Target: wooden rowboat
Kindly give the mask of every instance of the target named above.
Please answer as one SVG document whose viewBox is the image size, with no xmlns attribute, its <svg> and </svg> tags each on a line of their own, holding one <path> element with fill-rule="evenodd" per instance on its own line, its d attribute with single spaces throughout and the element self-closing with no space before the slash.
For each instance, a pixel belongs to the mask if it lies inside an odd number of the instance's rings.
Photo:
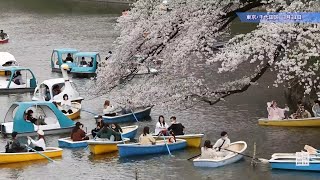
<svg viewBox="0 0 320 180">
<path fill-rule="evenodd" d="M 129 142 L 130 139 L 126 138 L 125 137 L 123 141 L 113 141 L 105 140 L 98 138 L 95 140 L 88 140 L 87 142 L 91 153 L 95 155 L 109 153 L 113 152 L 118 151 L 118 149 L 117 144 L 125 143 Z"/>
<path fill-rule="evenodd" d="M 60 147 L 71 148 L 75 148 L 84 147 L 88 146 L 87 140 L 83 141 L 74 141 L 69 137 L 64 138 L 58 139 L 59 148 Z M 134 126 L 129 126 L 121 127 L 123 131 L 122 136 L 123 138 L 127 138 L 131 139 L 135 137 L 136 133 L 137 133 L 138 125 L 132 125 Z"/>
<path fill-rule="evenodd" d="M 194 159 L 193 162 L 194 166 L 199 167 L 218 167 L 233 163 L 237 162 L 238 161 L 243 158 L 243 155 L 239 154 L 237 154 L 240 153 L 244 153 L 247 148 L 247 146 L 246 142 L 242 141 L 236 141 L 238 142 L 231 143 L 228 149 L 233 151 L 238 152 L 239 153 L 232 153 L 231 151 L 227 156 L 213 159 L 201 159 L 201 157 Z"/>
<path fill-rule="evenodd" d="M 259 124 L 259 125 L 268 126 L 280 126 L 303 127 L 315 127 L 320 126 L 320 118 L 318 117 L 311 117 L 313 118 L 297 119 L 293 119 L 275 120 L 261 119 L 258 120 Z"/>
<path fill-rule="evenodd" d="M 39 154 L 35 152 L 23 152 L 19 153 L 0 153 L 0 164 L 12 163 L 16 163 L 20 162 L 38 160 L 45 159 L 45 157 L 44 157 Z M 61 148 L 53 147 L 48 147 L 47 146 L 46 151 L 42 151 L 40 152 L 50 158 L 63 156 L 62 155 L 63 150 Z"/>
<path fill-rule="evenodd" d="M 80 118 L 81 108 L 81 104 L 77 102 L 72 102 L 72 105 L 71 110 L 74 112 L 70 114 L 69 113 L 65 114 L 68 118 L 74 120 Z M 59 110 L 62 110 L 62 107 L 58 105 Z"/>
<path fill-rule="evenodd" d="M 179 139 L 183 139 L 187 141 L 187 146 L 190 147 L 196 147 L 196 148 L 200 147 L 202 140 L 202 139 L 204 136 L 204 134 L 187 134 L 185 135 L 177 135 L 176 138 Z M 159 136 L 153 135 L 154 138 L 159 139 L 163 139 L 163 136 Z M 170 136 L 165 136 L 166 139 L 170 138 Z"/>
<path fill-rule="evenodd" d="M 320 158 L 319 156 L 311 155 L 309 157 L 309 164 L 301 166 L 296 164 L 296 154 L 294 153 L 275 153 L 269 161 L 271 168 L 276 169 L 294 170 L 311 171 L 320 171 Z"/>
<path fill-rule="evenodd" d="M 166 145 L 163 140 L 158 140 L 155 145 L 141 145 L 140 143 L 126 144 L 118 144 L 119 156 L 122 157 L 136 156 L 152 154 L 159 154 L 168 153 L 168 151 Z M 173 143 L 167 143 L 168 147 L 171 150 L 169 151 L 174 151 L 186 148 L 187 144 L 186 140 L 181 139 L 177 139 L 177 142 Z"/>
</svg>

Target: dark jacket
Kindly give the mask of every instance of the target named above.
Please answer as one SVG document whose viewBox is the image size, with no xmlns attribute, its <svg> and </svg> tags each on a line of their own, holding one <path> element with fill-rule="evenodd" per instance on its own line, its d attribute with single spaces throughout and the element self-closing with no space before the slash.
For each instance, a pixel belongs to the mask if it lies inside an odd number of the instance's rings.
<svg viewBox="0 0 320 180">
<path fill-rule="evenodd" d="M 110 139 L 110 138 L 112 134 L 115 138 L 115 141 L 120 141 L 121 139 L 121 134 L 119 132 L 115 132 L 115 131 L 108 127 L 105 127 L 101 129 L 97 134 L 98 137 L 101 138 L 105 138 Z"/>
<path fill-rule="evenodd" d="M 13 139 L 13 140 L 8 141 L 6 147 L 5 145 L 6 153 L 10 153 L 25 152 L 27 151 L 26 147 L 20 144 L 20 143 L 17 139 Z"/>
<path fill-rule="evenodd" d="M 184 135 L 184 132 L 183 131 L 185 127 L 180 123 L 175 123 L 177 124 L 172 124 L 168 129 L 168 131 L 172 130 L 175 136 L 176 135 Z"/>
</svg>

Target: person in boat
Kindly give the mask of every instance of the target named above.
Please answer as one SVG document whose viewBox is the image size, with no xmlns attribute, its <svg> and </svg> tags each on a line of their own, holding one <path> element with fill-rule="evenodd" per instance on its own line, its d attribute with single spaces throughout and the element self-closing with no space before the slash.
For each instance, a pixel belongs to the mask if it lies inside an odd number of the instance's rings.
<svg viewBox="0 0 320 180">
<path fill-rule="evenodd" d="M 33 112 L 34 114 L 33 110 L 30 109 L 30 111 L 29 109 L 25 115 L 25 120 L 32 122 L 34 124 L 36 124 L 37 120 L 37 119 L 33 117 Z"/>
<path fill-rule="evenodd" d="M 91 60 L 88 64 L 89 67 L 93 67 L 94 59 L 95 58 L 91 57 Z"/>
<path fill-rule="evenodd" d="M 85 57 L 82 57 L 80 62 L 80 66 L 86 66 L 87 64 L 87 63 L 85 59 Z"/>
<path fill-rule="evenodd" d="M 121 127 L 117 124 L 116 123 L 112 123 L 111 126 L 112 129 L 116 132 L 122 133 L 123 132 Z"/>
<path fill-rule="evenodd" d="M 73 112 L 71 108 L 72 106 L 71 99 L 70 101 L 67 94 L 64 94 L 63 96 L 63 100 L 61 102 L 62 109 L 61 111 L 65 114 L 69 113 L 70 114 L 74 113 Z"/>
<path fill-rule="evenodd" d="M 216 151 L 214 150 L 210 140 L 206 140 L 204 143 L 204 145 L 205 146 L 201 147 L 201 154 L 200 159 L 213 159 L 217 157 Z"/>
<path fill-rule="evenodd" d="M 16 84 L 19 85 L 20 85 L 24 84 L 22 78 L 21 72 L 20 71 L 16 71 L 14 76 L 13 77 L 12 81 Z"/>
<path fill-rule="evenodd" d="M 149 131 L 149 127 L 147 126 L 145 126 L 143 130 L 143 134 L 140 135 L 139 139 L 139 143 L 142 145 L 152 145 L 156 144 L 156 141 L 152 136 Z"/>
<path fill-rule="evenodd" d="M 313 110 L 314 117 L 320 117 L 320 101 L 319 100 L 315 100 L 313 105 L 312 108 L 312 112 Z"/>
<path fill-rule="evenodd" d="M 175 115 L 174 117 L 173 115 L 170 119 L 172 123 L 170 127 L 167 128 L 169 132 L 170 131 L 172 130 L 175 135 L 184 135 L 184 128 L 185 128 L 182 124 L 177 122 L 176 119 Z"/>
<path fill-rule="evenodd" d="M 7 34 L 2 31 L 4 30 L 0 30 L 0 38 L 3 40 L 7 38 Z"/>
<path fill-rule="evenodd" d="M 112 56 L 112 52 L 110 50 L 106 56 L 105 60 L 107 60 Z"/>
<path fill-rule="evenodd" d="M 51 97 L 49 88 L 47 87 L 49 86 L 45 86 L 45 90 L 43 91 L 45 91 L 44 96 L 45 101 L 50 101 Z"/>
<path fill-rule="evenodd" d="M 289 109 L 286 104 L 284 109 L 280 108 L 277 106 L 277 102 L 276 101 L 272 101 L 267 103 L 268 119 L 271 120 L 281 120 L 285 118 L 285 111 L 289 111 Z"/>
<path fill-rule="evenodd" d="M 6 146 L 5 147 L 5 152 L 8 153 L 12 153 L 27 152 L 27 150 L 25 146 L 21 144 L 17 138 L 17 135 L 18 133 L 14 131 L 13 133 L 12 131 L 12 139 L 8 141 Z"/>
<path fill-rule="evenodd" d="M 56 84 L 57 85 L 54 85 L 52 89 L 53 97 L 61 93 L 61 91 L 60 86 Z M 49 88 L 48 87 L 48 89 L 49 89 Z"/>
<path fill-rule="evenodd" d="M 224 149 L 229 147 L 230 145 L 230 138 L 229 140 L 227 132 L 223 131 L 222 133 L 221 131 L 221 138 L 217 140 L 215 144 L 213 145 L 213 149 L 215 149 L 217 153 L 218 156 L 226 156 L 229 152 L 225 150 Z"/>
<path fill-rule="evenodd" d="M 71 133 L 71 139 L 74 141 L 78 141 L 89 140 L 89 139 L 88 135 L 87 137 L 85 131 L 83 129 L 83 124 L 79 122 L 77 122 Z"/>
<path fill-rule="evenodd" d="M 94 128 L 91 132 L 93 137 L 96 137 L 97 134 L 104 126 L 103 120 L 101 115 L 99 115 L 96 122 L 96 128 Z"/>
<path fill-rule="evenodd" d="M 106 123 L 102 129 L 97 133 L 97 136 L 100 138 L 107 139 L 111 141 L 118 141 L 122 140 L 121 137 L 121 133 L 114 131 L 111 127 L 110 129 L 109 124 Z"/>
<path fill-rule="evenodd" d="M 116 116 L 116 112 L 114 106 L 110 104 L 110 101 L 108 100 L 106 100 L 104 104 L 103 114 L 106 116 Z"/>
<path fill-rule="evenodd" d="M 176 138 L 174 132 L 172 131 L 169 132 L 170 137 L 168 139 L 168 143 L 175 143 L 176 142 Z"/>
<path fill-rule="evenodd" d="M 37 132 L 38 136 L 38 140 L 36 141 L 34 140 L 30 137 L 29 136 L 27 137 L 31 142 L 33 149 L 37 151 L 45 151 L 46 149 L 46 145 L 44 137 L 44 133 L 40 128 Z M 29 151 L 32 152 L 32 150 Z"/>
<path fill-rule="evenodd" d="M 298 103 L 298 108 L 296 112 L 297 113 L 294 113 L 290 116 L 294 119 L 299 119 L 310 118 L 312 117 L 310 112 L 305 109 L 304 106 L 300 100 Z"/>
<path fill-rule="evenodd" d="M 64 62 L 65 63 L 69 61 L 69 62 L 73 62 L 74 60 L 72 56 L 71 57 L 71 53 L 68 53 L 66 58 Z"/>
<path fill-rule="evenodd" d="M 131 102 L 128 98 L 125 106 L 126 107 L 120 107 L 122 108 L 121 112 L 123 113 L 121 114 L 128 114 L 133 112 L 134 106 L 132 102 L 132 100 Z"/>
<path fill-rule="evenodd" d="M 158 121 L 155 128 L 155 135 L 159 135 L 160 133 L 164 135 L 165 135 L 169 134 L 167 132 L 168 127 L 169 127 L 165 121 L 164 116 L 162 115 L 160 115 L 158 119 Z"/>
</svg>

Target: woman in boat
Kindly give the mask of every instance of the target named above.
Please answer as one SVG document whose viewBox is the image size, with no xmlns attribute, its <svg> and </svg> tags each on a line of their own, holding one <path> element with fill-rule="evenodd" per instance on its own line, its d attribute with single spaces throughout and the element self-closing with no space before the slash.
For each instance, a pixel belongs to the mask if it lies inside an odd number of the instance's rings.
<svg viewBox="0 0 320 180">
<path fill-rule="evenodd" d="M 74 141 L 78 141 L 89 140 L 89 139 L 88 135 L 87 137 L 85 131 L 83 129 L 83 124 L 79 122 L 77 122 L 71 133 L 71 139 Z"/>
<path fill-rule="evenodd" d="M 314 114 L 314 117 L 320 117 L 320 101 L 319 100 L 315 100 L 314 103 L 313 107 L 312 105 L 312 110 Z"/>
<path fill-rule="evenodd" d="M 36 141 L 34 140 L 30 137 L 29 136 L 27 137 L 31 142 L 34 150 L 39 151 L 44 151 L 46 150 L 46 146 L 44 136 L 44 132 L 42 130 L 38 130 L 37 132 L 38 136 L 38 140 Z"/>
<path fill-rule="evenodd" d="M 167 128 L 169 127 L 165 121 L 164 116 L 162 115 L 160 115 L 158 121 L 156 125 L 155 131 L 155 135 L 159 135 L 160 133 L 164 135 L 165 135 L 169 134 L 167 132 Z"/>
<path fill-rule="evenodd" d="M 277 106 L 277 102 L 275 101 L 271 101 L 273 102 L 269 102 L 267 103 L 268 119 L 271 120 L 281 120 L 285 118 L 285 111 L 289 111 L 289 109 L 286 104 L 285 107 L 285 109 L 282 109 Z"/>
<path fill-rule="evenodd" d="M 170 127 L 169 126 L 168 131 L 171 131 L 172 130 L 175 135 L 184 135 L 184 131 L 183 133 L 185 127 L 180 123 L 179 124 L 176 120 L 176 117 L 174 116 L 173 115 L 170 119 L 172 123 Z"/>
<path fill-rule="evenodd" d="M 121 139 L 121 135 L 120 133 L 115 131 L 111 128 L 110 129 L 109 124 L 106 123 L 102 129 L 97 133 L 97 136 L 100 138 L 107 139 L 111 141 L 120 141 Z"/>
<path fill-rule="evenodd" d="M 16 71 L 14 76 L 12 80 L 15 84 L 19 85 L 23 84 L 22 76 L 20 71 Z"/>
<path fill-rule="evenodd" d="M 29 109 L 25 115 L 25 120 L 32 122 L 34 124 L 36 124 L 37 120 L 37 119 L 33 117 L 33 112 L 34 114 L 33 110 Z"/>
<path fill-rule="evenodd" d="M 151 136 L 153 135 L 150 135 L 149 128 L 148 126 L 145 126 L 143 130 L 143 134 L 140 135 L 139 139 L 139 143 L 142 145 L 152 145 L 156 144 L 156 140 Z"/>
<path fill-rule="evenodd" d="M 226 156 L 229 152 L 225 150 L 224 149 L 229 147 L 230 145 L 230 138 L 229 140 L 227 132 L 223 131 L 222 133 L 221 131 L 221 138 L 217 140 L 215 144 L 213 145 L 213 149 L 215 149 L 217 153 L 218 156 Z"/>
<path fill-rule="evenodd" d="M 216 151 L 214 150 L 210 140 L 206 140 L 204 143 L 204 145 L 205 146 L 201 147 L 201 154 L 200 159 L 213 159 L 217 157 Z"/>
<path fill-rule="evenodd" d="M 96 122 L 96 128 L 94 128 L 91 132 L 93 137 L 96 137 L 97 133 L 104 127 L 104 123 L 103 122 L 102 117 L 103 116 L 99 115 Z"/>
<path fill-rule="evenodd" d="M 111 126 L 112 129 L 116 132 L 122 133 L 123 132 L 121 127 L 117 124 L 116 123 L 112 123 Z"/>
<path fill-rule="evenodd" d="M 67 94 L 64 94 L 63 96 L 63 100 L 61 102 L 62 110 L 61 110 L 64 114 L 68 113 L 71 114 L 73 113 L 72 108 L 71 110 L 72 105 L 71 101 L 69 99 Z"/>
<path fill-rule="evenodd" d="M 111 105 L 109 100 L 106 100 L 104 104 L 103 114 L 106 116 L 116 116 L 116 114 L 115 109 L 113 105 Z"/>
<path fill-rule="evenodd" d="M 5 149 L 6 153 L 12 153 L 27 152 L 26 146 L 21 145 L 21 144 L 17 138 L 17 135 L 18 133 L 14 131 L 13 133 L 12 131 L 12 138 L 9 142 L 8 140 L 6 147 L 5 145 Z"/>
</svg>

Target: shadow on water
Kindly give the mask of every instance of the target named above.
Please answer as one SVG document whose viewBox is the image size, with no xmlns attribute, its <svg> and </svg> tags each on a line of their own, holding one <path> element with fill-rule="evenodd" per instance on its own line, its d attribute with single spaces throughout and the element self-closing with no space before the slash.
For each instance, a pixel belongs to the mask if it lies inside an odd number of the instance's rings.
<svg viewBox="0 0 320 180">
<path fill-rule="evenodd" d="M 0 0 L 0 11 L 20 10 L 28 12 L 43 14 L 55 14 L 59 13 L 66 14 L 120 14 L 121 11 L 129 8 L 129 4 L 125 4 L 109 3 L 103 2 L 99 3 L 90 1 L 63 0 L 52 0 L 48 1 L 38 0 Z"/>
</svg>

